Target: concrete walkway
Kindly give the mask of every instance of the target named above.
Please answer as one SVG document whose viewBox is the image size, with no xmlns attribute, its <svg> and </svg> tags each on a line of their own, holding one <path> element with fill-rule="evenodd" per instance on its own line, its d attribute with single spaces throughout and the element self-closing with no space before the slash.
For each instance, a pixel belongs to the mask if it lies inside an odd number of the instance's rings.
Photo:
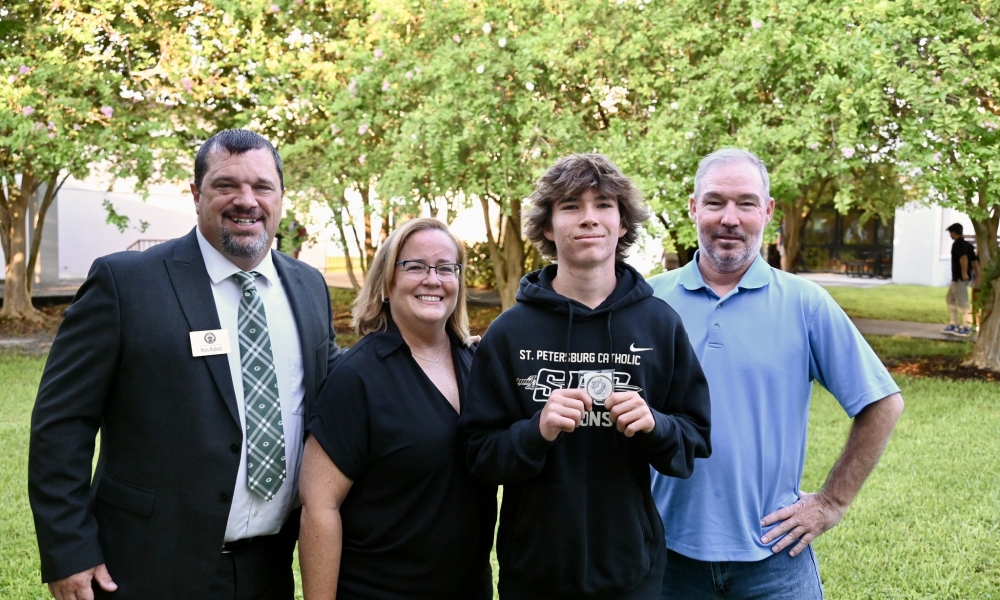
<svg viewBox="0 0 1000 600">
<path fill-rule="evenodd" d="M 976 340 L 976 335 L 966 338 L 956 336 L 944 333 L 941 331 L 945 324 L 937 324 L 884 320 L 851 318 L 855 325 L 862 334 L 893 336 L 951 341 Z"/>
</svg>

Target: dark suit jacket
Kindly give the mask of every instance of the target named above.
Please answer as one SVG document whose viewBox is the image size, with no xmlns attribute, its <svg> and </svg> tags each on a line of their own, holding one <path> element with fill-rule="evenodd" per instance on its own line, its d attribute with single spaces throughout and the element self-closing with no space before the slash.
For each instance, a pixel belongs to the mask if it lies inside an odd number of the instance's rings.
<svg viewBox="0 0 1000 600">
<path fill-rule="evenodd" d="M 196 598 L 205 596 L 219 560 L 243 445 L 236 400 L 227 355 L 192 357 L 189 332 L 221 328 L 211 286 L 194 230 L 187 235 L 141 252 L 124 252 L 97 259 L 70 308 L 53 344 L 40 385 L 32 417 L 29 462 L 29 493 L 40 551 L 43 581 L 54 581 L 105 562 L 119 588 L 114 597 L 121 599 Z M 319 271 L 276 251 L 272 256 L 292 308 L 301 342 L 306 412 L 339 353 L 334 338 L 329 291 Z M 101 451 L 92 482 L 91 468 L 97 430 L 101 433 Z M 234 336 L 233 351 L 240 351 Z"/>
</svg>

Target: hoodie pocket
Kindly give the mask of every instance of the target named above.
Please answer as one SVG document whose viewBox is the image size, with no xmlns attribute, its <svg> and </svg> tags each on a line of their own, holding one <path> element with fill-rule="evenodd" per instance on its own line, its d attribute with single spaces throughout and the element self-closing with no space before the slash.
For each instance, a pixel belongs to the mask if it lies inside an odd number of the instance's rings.
<svg viewBox="0 0 1000 600">
<path fill-rule="evenodd" d="M 536 485 L 524 497 L 510 542 L 503 554 L 501 572 L 504 576 L 540 590 L 549 590 L 561 595 L 602 594 L 631 590 L 651 571 L 650 547 L 654 533 L 637 482 L 576 485 Z"/>
</svg>

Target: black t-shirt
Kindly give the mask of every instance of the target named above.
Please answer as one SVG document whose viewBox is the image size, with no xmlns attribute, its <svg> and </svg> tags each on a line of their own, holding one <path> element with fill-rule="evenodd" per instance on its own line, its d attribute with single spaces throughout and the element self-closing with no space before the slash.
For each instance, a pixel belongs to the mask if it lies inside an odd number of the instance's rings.
<svg viewBox="0 0 1000 600">
<path fill-rule="evenodd" d="M 459 415 L 417 364 L 395 324 L 390 322 L 386 331 L 367 335 L 348 351 L 326 381 L 308 421 L 307 431 L 313 435 L 339 469 L 354 482 L 341 507 L 343 545 L 338 590 L 340 599 L 399 600 L 432 599 L 491 600 L 492 576 L 489 560 L 496 515 L 496 487 L 484 484 L 466 470 L 464 444 L 459 432 Z M 460 395 L 460 408 L 465 406 L 465 389 L 473 352 L 450 331 L 453 363 Z"/>
<path fill-rule="evenodd" d="M 966 256 L 968 261 L 967 274 L 971 274 L 973 266 L 973 261 L 976 257 L 974 246 L 962 238 L 954 239 L 951 252 L 952 281 L 959 281 L 963 280 L 960 259 L 962 256 Z"/>
</svg>

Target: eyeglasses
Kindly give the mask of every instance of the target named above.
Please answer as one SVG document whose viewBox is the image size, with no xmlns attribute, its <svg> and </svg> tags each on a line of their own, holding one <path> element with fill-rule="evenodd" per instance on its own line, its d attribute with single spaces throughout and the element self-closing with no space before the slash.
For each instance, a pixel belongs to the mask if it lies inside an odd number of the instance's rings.
<svg viewBox="0 0 1000 600">
<path fill-rule="evenodd" d="M 451 280 L 455 279 L 459 276 L 462 265 L 449 263 L 432 266 L 420 261 L 413 260 L 397 261 L 395 264 L 401 266 L 404 274 L 413 277 L 425 277 L 431 269 L 435 270 L 438 278 L 444 280 Z"/>
</svg>

